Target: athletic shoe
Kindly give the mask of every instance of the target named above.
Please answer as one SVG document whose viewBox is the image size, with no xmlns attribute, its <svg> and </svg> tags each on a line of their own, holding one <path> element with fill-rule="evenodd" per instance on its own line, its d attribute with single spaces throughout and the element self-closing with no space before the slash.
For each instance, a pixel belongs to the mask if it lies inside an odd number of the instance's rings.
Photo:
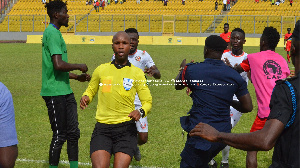
<svg viewBox="0 0 300 168">
<path fill-rule="evenodd" d="M 215 163 L 212 165 L 209 164 L 209 168 L 217 168 L 217 162 L 213 162 Z"/>
<path fill-rule="evenodd" d="M 227 163 L 223 163 L 221 162 L 220 168 L 229 168 L 229 164 Z"/>
<path fill-rule="evenodd" d="M 136 161 L 140 161 L 141 159 L 141 154 L 138 146 L 135 152 L 134 157 Z"/>
</svg>

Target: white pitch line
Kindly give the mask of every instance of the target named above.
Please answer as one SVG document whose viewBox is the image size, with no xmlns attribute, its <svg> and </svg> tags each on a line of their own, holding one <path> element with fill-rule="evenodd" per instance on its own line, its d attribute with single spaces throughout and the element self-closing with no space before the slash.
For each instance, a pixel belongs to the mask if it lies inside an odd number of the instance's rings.
<svg viewBox="0 0 300 168">
<path fill-rule="evenodd" d="M 40 160 L 24 159 L 19 159 L 19 158 L 15 161 L 20 162 L 26 162 L 41 163 L 49 163 L 48 161 L 44 160 Z M 161 168 L 163 167 L 149 166 L 151 167 L 141 166 L 131 166 L 130 164 L 129 168 Z M 78 162 L 78 165 L 91 166 L 92 166 L 92 164 L 88 162 L 86 163 L 82 162 Z M 61 160 L 59 163 L 61 164 L 68 165 L 69 165 L 69 161 Z M 113 165 L 114 164 L 109 165 L 112 167 Z"/>
</svg>

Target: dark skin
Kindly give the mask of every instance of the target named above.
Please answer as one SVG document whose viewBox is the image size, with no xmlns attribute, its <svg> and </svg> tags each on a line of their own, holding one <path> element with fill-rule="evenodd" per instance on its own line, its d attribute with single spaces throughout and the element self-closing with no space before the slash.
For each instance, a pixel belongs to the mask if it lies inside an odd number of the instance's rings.
<svg viewBox="0 0 300 168">
<path fill-rule="evenodd" d="M 113 41 L 112 48 L 115 54 L 115 63 L 119 65 L 126 65 L 128 61 L 128 56 L 130 49 L 130 37 L 124 32 L 118 32 L 113 38 L 112 43 Z M 104 150 L 98 150 L 94 152 L 91 154 L 92 166 L 94 168 L 98 168 L 109 167 L 110 163 L 111 154 L 108 152 Z M 131 161 L 131 157 L 130 156 L 126 154 L 121 152 L 118 152 L 114 154 L 114 168 L 124 168 L 129 167 Z M 85 109 L 90 101 L 89 97 L 87 96 L 83 96 L 80 101 L 80 107 L 81 109 Z M 138 110 L 134 110 L 127 116 L 136 121 L 138 121 L 139 120 L 141 116 Z"/>
<path fill-rule="evenodd" d="M 136 33 L 126 33 L 129 35 L 130 39 L 130 54 L 134 54 L 136 51 L 138 46 L 139 40 L 139 35 Z M 161 77 L 160 70 L 159 72 L 158 68 L 154 65 L 149 68 L 145 68 L 144 73 L 148 74 L 148 76 L 152 77 L 152 76 L 156 79 L 160 79 Z M 148 132 L 138 132 L 138 144 L 141 145 L 146 143 L 148 139 Z"/>
<path fill-rule="evenodd" d="M 14 146 L 2 147 L 0 149 L 0 167 L 3 168 L 13 168 L 15 165 L 15 160 L 17 159 L 18 153 L 18 149 L 17 145 L 12 145 Z"/>
<path fill-rule="evenodd" d="M 252 101 L 249 93 L 245 95 L 237 98 L 240 101 L 233 101 L 231 105 L 232 106 L 236 109 L 243 113 L 251 112 L 253 108 L 252 103 Z M 208 58 L 220 60 L 222 56 L 222 52 L 218 52 L 207 48 L 208 47 L 204 47 L 204 57 L 205 59 Z M 175 89 L 177 90 L 181 90 L 185 88 L 186 87 L 180 79 L 179 80 L 181 70 L 175 79 Z M 186 59 L 184 59 L 181 64 L 180 67 L 185 67 L 186 65 Z"/>
<path fill-rule="evenodd" d="M 229 145 L 235 148 L 243 150 L 255 152 L 260 150 L 265 151 L 269 150 L 273 148 L 278 138 L 284 130 L 284 124 L 280 121 L 276 119 L 271 119 L 266 121 L 265 126 L 261 130 L 249 133 L 236 134 L 232 133 L 226 133 L 220 132 L 215 129 L 208 124 L 200 123 L 190 132 L 189 136 L 198 136 L 212 142 L 221 142 Z M 292 62 L 295 67 L 295 73 L 298 73 L 300 69 L 300 41 L 296 41 L 293 37 L 291 48 L 291 54 Z M 247 165 L 248 167 L 251 165 Z"/>
<path fill-rule="evenodd" d="M 86 64 L 71 64 L 66 62 L 62 60 L 62 55 L 58 54 L 54 54 L 53 56 L 52 54 L 52 58 L 54 69 L 59 71 L 68 72 L 75 70 L 79 70 L 84 73 L 80 75 L 72 74 L 74 73 L 69 73 L 69 78 L 71 79 L 75 79 L 81 82 L 89 81 L 91 76 L 85 73 L 88 71 Z M 50 23 L 54 24 L 59 30 L 61 26 L 63 26 L 68 27 L 69 15 L 66 13 L 68 12 L 67 8 L 62 8 L 60 12 L 54 12 L 51 18 L 50 19 Z"/>
<path fill-rule="evenodd" d="M 266 51 L 268 50 L 275 51 L 275 49 L 270 48 L 267 42 L 267 41 L 264 36 L 261 36 L 260 41 L 260 51 Z M 235 65 L 234 68 L 234 69 L 238 71 L 239 73 L 244 72 L 244 71 L 240 64 L 239 65 Z"/>
<path fill-rule="evenodd" d="M 126 65 L 128 61 L 128 56 L 130 49 L 130 39 L 128 35 L 124 32 L 119 32 L 115 35 L 114 36 L 112 42 L 113 42 L 112 47 L 113 50 L 115 54 L 115 63 L 121 65 Z M 88 96 L 83 96 L 80 101 L 80 108 L 83 110 L 87 107 L 90 100 Z M 127 116 L 137 121 L 139 120 L 141 116 L 138 110 L 134 110 Z"/>
<path fill-rule="evenodd" d="M 137 48 L 139 41 L 139 35 L 136 33 L 127 33 L 129 36 L 131 40 L 130 43 L 130 54 L 136 53 L 134 52 L 138 49 Z M 160 79 L 161 77 L 160 71 L 158 69 L 155 65 L 151 66 L 150 68 L 146 68 L 143 72 L 148 74 L 148 76 L 152 77 L 152 76 L 156 79 Z"/>
<path fill-rule="evenodd" d="M 223 27 L 224 31 L 225 34 L 228 33 L 229 29 L 229 25 L 224 25 L 224 29 Z M 227 49 L 231 50 L 229 49 L 231 49 L 231 44 L 230 43 L 226 43 L 228 44 Z"/>
</svg>

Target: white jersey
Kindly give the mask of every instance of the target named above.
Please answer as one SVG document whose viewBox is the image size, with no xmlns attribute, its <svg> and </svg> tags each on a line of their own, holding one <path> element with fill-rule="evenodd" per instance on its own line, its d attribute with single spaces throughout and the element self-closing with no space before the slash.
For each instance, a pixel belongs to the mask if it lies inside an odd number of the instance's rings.
<svg viewBox="0 0 300 168">
<path fill-rule="evenodd" d="M 145 51 L 140 50 L 136 50 L 136 52 L 132 54 L 129 54 L 128 57 L 129 62 L 135 66 L 143 70 L 144 72 L 145 68 L 149 68 L 155 65 L 155 64 L 152 59 L 150 55 Z M 141 103 L 137 94 L 136 94 L 134 103 L 136 107 L 137 106 L 141 106 Z M 114 54 L 111 60 L 113 60 L 115 59 L 115 55 Z"/>
<path fill-rule="evenodd" d="M 223 53 L 222 58 L 220 59 L 225 60 L 223 59 L 227 58 L 232 66 L 236 65 L 234 64 L 238 64 L 242 63 L 242 61 L 247 59 L 247 56 L 248 54 L 244 52 L 240 55 L 237 56 L 232 53 L 232 51 L 228 51 L 230 52 Z M 248 81 L 247 72 L 244 72 L 240 73 L 241 76 L 246 82 L 248 86 Z M 237 95 L 234 95 L 233 100 L 238 100 L 236 96 Z"/>
</svg>

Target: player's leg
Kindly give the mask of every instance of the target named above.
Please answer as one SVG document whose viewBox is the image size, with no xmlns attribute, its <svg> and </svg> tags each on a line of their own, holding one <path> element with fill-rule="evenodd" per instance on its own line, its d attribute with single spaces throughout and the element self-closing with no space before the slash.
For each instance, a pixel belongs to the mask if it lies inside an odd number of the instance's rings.
<svg viewBox="0 0 300 168">
<path fill-rule="evenodd" d="M 111 138 L 110 133 L 112 129 L 110 126 L 111 125 L 99 123 L 97 122 L 95 125 L 94 131 L 93 131 L 90 143 L 90 154 L 93 168 L 109 168 L 110 164 L 110 161 L 113 143 Z"/>
<path fill-rule="evenodd" d="M 249 168 L 257 168 L 257 151 L 247 151 L 246 162 L 246 167 Z M 262 119 L 257 116 L 259 115 L 257 115 L 255 120 L 250 131 L 250 132 L 254 132 L 262 129 L 264 126 L 267 119 L 268 118 L 264 118 Z"/>
<path fill-rule="evenodd" d="M 66 116 L 67 118 L 66 111 L 66 101 L 65 96 L 45 96 L 47 97 L 43 97 L 46 103 L 46 105 L 48 109 L 48 114 L 51 127 L 53 133 L 49 151 L 49 162 L 50 166 L 58 166 L 61 150 L 63 145 L 66 140 L 67 134 L 67 129 Z"/>
<path fill-rule="evenodd" d="M 114 157 L 114 166 L 112 167 L 117 168 L 128 168 L 131 162 L 131 157 L 127 154 L 120 152 L 119 152 L 115 154 Z"/>
<path fill-rule="evenodd" d="M 131 161 L 133 156 L 136 149 L 137 141 L 137 132 L 135 122 L 129 121 L 124 123 L 118 125 L 121 125 L 117 127 L 116 127 L 113 132 L 113 143 L 112 152 L 114 155 L 114 166 L 115 168 L 128 167 Z"/>
<path fill-rule="evenodd" d="M 246 162 L 246 168 L 257 168 L 257 151 L 247 151 Z"/>
<path fill-rule="evenodd" d="M 145 118 L 141 118 L 138 122 L 137 120 L 136 125 L 138 133 L 138 145 L 142 145 L 146 143 L 148 139 L 148 124 L 147 117 L 143 117 Z"/>
<path fill-rule="evenodd" d="M 80 137 L 80 131 L 78 127 L 78 123 L 77 104 L 73 93 L 66 96 L 67 106 L 67 148 L 68 158 L 70 162 L 70 168 L 78 168 L 78 141 Z"/>
<path fill-rule="evenodd" d="M 111 154 L 108 152 L 104 150 L 98 150 L 94 152 L 93 152 L 91 156 L 92 166 L 94 168 L 109 168 L 110 164 L 110 162 Z"/>
<path fill-rule="evenodd" d="M 0 167 L 3 168 L 13 168 L 15 166 L 15 162 L 17 158 L 18 154 L 18 149 L 17 145 L 11 145 L 13 146 L 4 147 L 0 147 Z"/>
</svg>

